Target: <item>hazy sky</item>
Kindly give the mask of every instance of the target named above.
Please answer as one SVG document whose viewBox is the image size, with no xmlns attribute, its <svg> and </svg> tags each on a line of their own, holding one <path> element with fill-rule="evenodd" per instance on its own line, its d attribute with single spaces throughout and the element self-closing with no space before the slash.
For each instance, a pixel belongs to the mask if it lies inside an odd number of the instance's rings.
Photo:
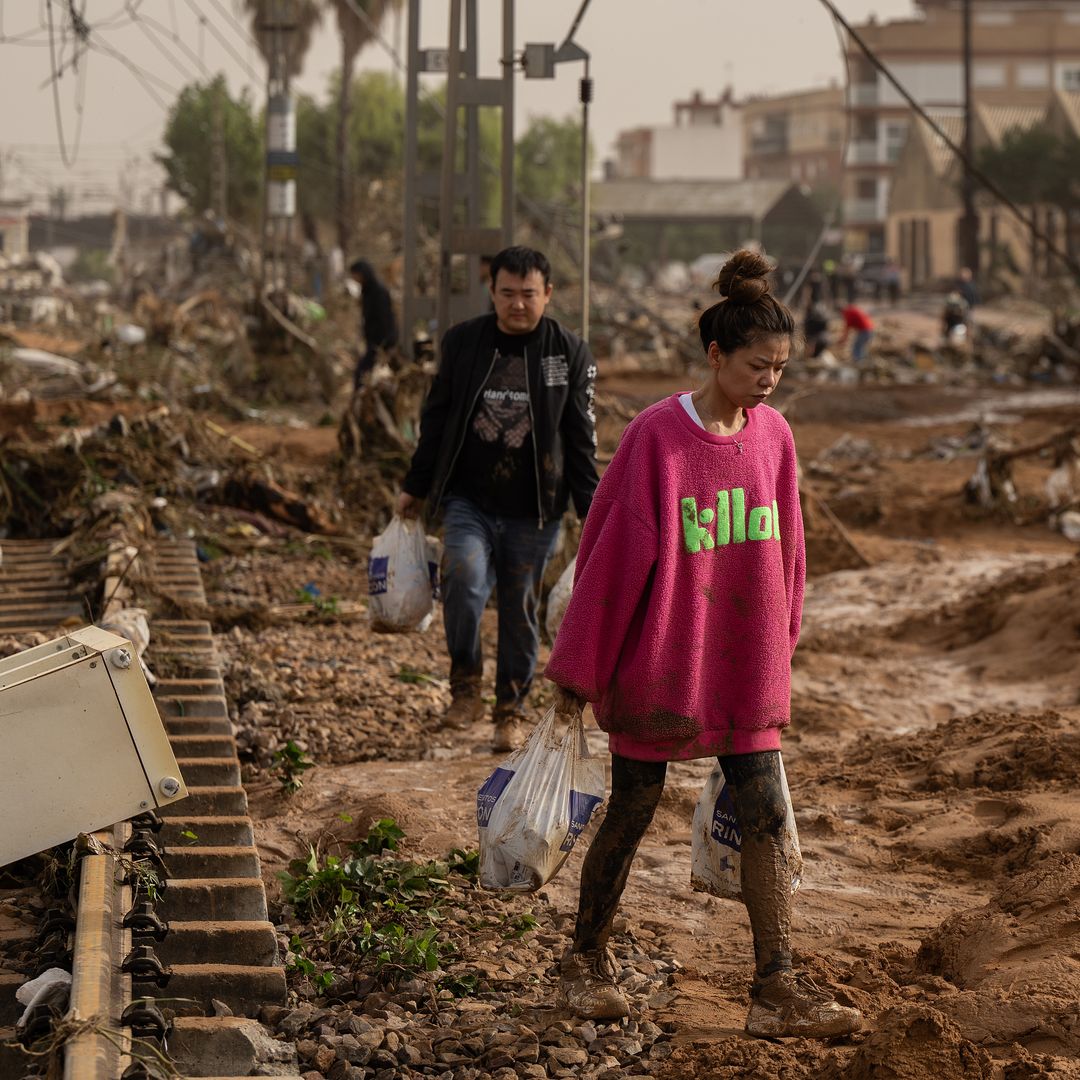
<svg viewBox="0 0 1080 1080">
<path fill-rule="evenodd" d="M 77 124 L 78 86 L 84 81 L 81 145 L 71 170 L 61 160 L 50 71 L 47 25 L 48 0 L 0 0 L 0 195 L 32 195 L 41 208 L 47 185 L 64 184 L 80 195 L 115 190 L 122 174 L 131 187 L 135 208 L 142 208 L 160 182 L 160 171 L 152 164 L 167 110 L 180 88 L 207 72 L 226 71 L 233 93 L 247 85 L 262 100 L 265 68 L 237 11 L 237 0 L 86 0 L 85 13 L 94 47 L 75 73 L 68 68 L 58 81 L 60 115 L 70 153 Z M 813 0 L 592 0 L 576 40 L 591 53 L 595 90 L 591 121 L 598 158 L 610 156 L 616 132 L 627 127 L 670 122 L 672 102 L 699 90 L 712 97 L 730 82 L 737 96 L 805 88 L 844 77 L 838 41 L 826 9 Z M 520 132 L 530 115 L 575 113 L 581 64 L 566 64 L 555 81 L 518 80 L 517 123 Z M 563 40 L 581 0 L 520 0 L 517 6 L 516 43 Z M 298 87 L 321 98 L 339 57 L 335 23 L 328 15 L 308 54 Z M 480 0 L 482 73 L 496 73 L 502 0 Z M 902 17 L 912 12 L 911 0 L 839 0 L 839 8 L 853 21 Z M 446 44 L 449 0 L 423 0 L 422 47 Z M 374 43 L 360 56 L 359 69 L 393 70 L 393 61 Z M 404 20 L 389 19 L 384 28 L 388 41 L 404 50 Z M 56 23 L 65 4 L 52 0 Z M 70 58 L 70 42 L 61 54 Z"/>
</svg>

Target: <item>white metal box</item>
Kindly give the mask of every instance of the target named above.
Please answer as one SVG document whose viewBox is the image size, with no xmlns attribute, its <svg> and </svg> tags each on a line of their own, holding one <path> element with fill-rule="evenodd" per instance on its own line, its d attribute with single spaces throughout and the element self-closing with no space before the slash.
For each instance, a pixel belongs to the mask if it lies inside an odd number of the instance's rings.
<svg viewBox="0 0 1080 1080">
<path fill-rule="evenodd" d="M 187 792 L 165 730 L 133 646 L 123 638 L 92 625 L 0 661 L 0 861 L 2 865 L 185 797 Z"/>
</svg>

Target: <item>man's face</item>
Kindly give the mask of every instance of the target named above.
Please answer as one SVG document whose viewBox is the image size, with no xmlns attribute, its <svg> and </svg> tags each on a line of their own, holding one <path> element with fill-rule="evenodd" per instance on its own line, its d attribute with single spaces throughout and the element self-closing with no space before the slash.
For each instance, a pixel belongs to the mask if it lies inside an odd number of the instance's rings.
<svg viewBox="0 0 1080 1080">
<path fill-rule="evenodd" d="M 499 329 L 508 334 L 529 334 L 537 327 L 552 295 L 552 286 L 544 283 L 543 275 L 537 270 L 531 270 L 524 276 L 512 274 L 505 269 L 500 269 L 491 289 Z"/>
</svg>

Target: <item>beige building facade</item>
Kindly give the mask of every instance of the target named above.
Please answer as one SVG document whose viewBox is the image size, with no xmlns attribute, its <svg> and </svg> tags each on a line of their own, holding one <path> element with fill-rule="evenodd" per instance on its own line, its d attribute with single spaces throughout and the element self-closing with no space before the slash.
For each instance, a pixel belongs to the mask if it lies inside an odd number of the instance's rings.
<svg viewBox="0 0 1080 1080">
<path fill-rule="evenodd" d="M 782 95 L 746 99 L 742 104 L 745 171 L 746 179 L 783 179 L 823 192 L 839 192 L 843 176 L 843 149 L 847 122 L 843 90 L 837 83 L 827 86 Z"/>
<path fill-rule="evenodd" d="M 613 174 L 620 179 L 681 180 L 735 180 L 743 177 L 743 143 L 741 111 L 729 90 L 713 100 L 708 100 L 698 91 L 688 100 L 674 103 L 674 124 L 639 128 L 621 132 L 616 141 L 617 157 Z"/>
<path fill-rule="evenodd" d="M 1047 109 L 1057 92 L 1080 92 L 1080 0 L 973 0 L 973 93 L 976 103 L 989 107 Z M 849 77 L 847 108 L 849 125 L 843 188 L 845 247 L 854 252 L 885 251 L 893 177 L 913 120 L 910 108 L 852 40 L 846 48 Z M 871 21 L 855 29 L 907 90 L 925 108 L 958 114 L 963 102 L 963 72 L 961 62 L 961 9 L 959 0 L 919 0 L 920 18 L 882 23 Z"/>
<path fill-rule="evenodd" d="M 923 119 L 916 119 L 897 161 L 892 179 L 886 229 L 886 252 L 899 263 L 910 286 L 916 288 L 956 281 L 963 265 L 960 238 L 962 165 L 943 140 Z M 987 272 L 1031 276 L 1053 273 L 1057 268 L 1045 244 L 1033 239 L 1029 229 L 1008 209 L 987 193 L 977 195 L 976 211 L 979 219 L 979 241 Z M 1008 132 L 1044 127 L 1061 136 L 1080 138 L 1080 93 L 1056 92 L 1048 106 L 975 105 L 973 139 L 976 149 L 1000 146 Z M 1061 211 L 1055 207 L 1039 206 L 1021 208 L 1056 244 L 1065 245 L 1065 222 Z M 963 120 L 959 109 L 930 111 L 930 116 L 950 139 L 958 144 L 963 137 Z"/>
</svg>

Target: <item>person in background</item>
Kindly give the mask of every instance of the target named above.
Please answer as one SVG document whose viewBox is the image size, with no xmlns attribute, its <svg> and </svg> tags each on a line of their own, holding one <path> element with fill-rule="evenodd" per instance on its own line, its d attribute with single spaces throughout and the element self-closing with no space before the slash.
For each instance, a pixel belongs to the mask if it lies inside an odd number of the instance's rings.
<svg viewBox="0 0 1080 1080">
<path fill-rule="evenodd" d="M 398 327 L 389 290 L 379 279 L 370 262 L 360 259 L 352 263 L 349 268 L 350 277 L 360 285 L 361 332 L 365 343 L 365 352 L 358 362 L 354 374 L 354 390 L 358 390 L 373 367 L 380 352 L 392 350 L 398 344 Z"/>
<path fill-rule="evenodd" d="M 960 269 L 957 290 L 967 305 L 969 311 L 975 308 L 981 301 L 978 288 L 971 269 L 967 267 Z"/>
<path fill-rule="evenodd" d="M 969 309 L 965 299 L 959 291 L 955 291 L 947 295 L 942 314 L 942 323 L 943 343 L 948 344 L 958 344 L 966 338 Z"/>
<path fill-rule="evenodd" d="M 582 535 L 572 595 L 544 675 L 556 684 L 556 711 L 572 718 L 590 701 L 612 752 L 609 807 L 582 863 L 577 919 L 572 942 L 560 962 L 560 991 L 567 1006 L 580 1017 L 610 1021 L 629 1014 L 608 949 L 613 920 L 637 849 L 662 798 L 669 762 L 717 757 L 733 799 L 741 838 L 741 890 L 751 925 L 755 965 L 746 1030 L 760 1037 L 837 1037 L 859 1030 L 862 1018 L 794 968 L 790 935 L 794 867 L 780 757 L 781 732 L 790 722 L 791 659 L 800 633 L 805 557 L 795 444 L 785 417 L 766 404 L 783 377 L 796 329 L 793 315 L 770 291 L 768 259 L 744 249 L 723 265 L 715 285 L 722 299 L 702 313 L 698 329 L 709 367 L 698 391 L 674 394 L 640 412 L 628 426 L 598 489 Z"/>
<path fill-rule="evenodd" d="M 874 334 L 874 324 L 869 314 L 861 307 L 853 303 L 850 303 L 843 308 L 841 313 L 844 323 L 844 329 L 838 344 L 842 346 L 847 342 L 850 335 L 854 332 L 854 337 L 851 347 L 851 357 L 854 362 L 861 363 L 866 359 Z"/>
<path fill-rule="evenodd" d="M 558 539 L 561 521 L 571 499 L 579 518 L 585 520 L 597 482 L 594 389 L 596 367 L 587 344 L 545 314 L 552 292 L 550 263 L 541 252 L 525 247 L 510 247 L 491 259 L 493 311 L 450 328 L 443 339 L 438 370 L 422 412 L 420 439 L 397 504 L 400 516 L 416 515 L 425 499 L 431 514 L 444 509 L 443 603 L 452 699 L 440 727 L 467 730 L 484 717 L 480 620 L 493 588 L 497 592 L 498 618 L 493 751 L 513 750 L 519 738 L 539 651 L 538 612 L 543 571 Z"/>
<path fill-rule="evenodd" d="M 806 356 L 815 358 L 828 348 L 829 342 L 828 338 L 829 316 L 828 310 L 823 303 L 809 303 L 804 317 L 803 328 Z"/>
<path fill-rule="evenodd" d="M 895 306 L 900 300 L 902 289 L 902 272 L 898 263 L 890 259 L 885 266 L 883 274 L 883 282 L 890 304 Z"/>
<path fill-rule="evenodd" d="M 324 281 L 324 255 L 318 239 L 317 229 L 313 216 L 306 212 L 301 219 L 303 239 L 301 247 L 302 264 L 310 295 L 321 304 L 323 299 Z"/>
</svg>

